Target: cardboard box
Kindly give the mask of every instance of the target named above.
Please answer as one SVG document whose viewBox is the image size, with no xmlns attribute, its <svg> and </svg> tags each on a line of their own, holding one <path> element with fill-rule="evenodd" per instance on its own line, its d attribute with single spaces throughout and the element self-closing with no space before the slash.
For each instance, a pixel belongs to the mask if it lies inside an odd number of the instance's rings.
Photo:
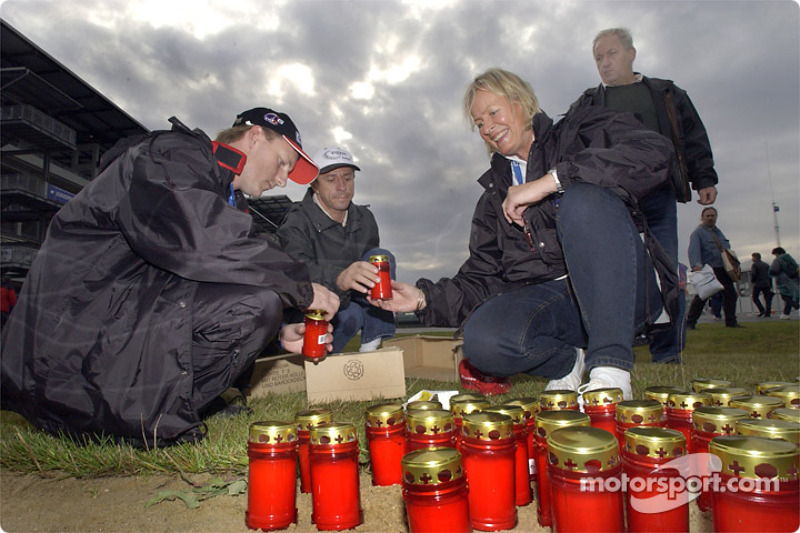
<svg viewBox="0 0 800 533">
<path fill-rule="evenodd" d="M 251 387 L 248 396 L 253 397 L 263 397 L 270 393 L 300 392 L 306 390 L 304 359 L 303 355 L 287 355 L 269 358 L 256 359 L 255 368 L 250 383 Z"/>
<path fill-rule="evenodd" d="M 461 349 L 463 343 L 462 339 L 455 339 L 445 336 L 417 335 L 413 336 L 395 338 L 384 342 L 384 347 L 397 347 L 403 350 L 403 362 L 406 377 L 410 377 L 450 382 L 459 382 L 458 364 L 464 356 Z"/>
<path fill-rule="evenodd" d="M 309 404 L 338 400 L 351 401 L 398 398 L 406 398 L 405 376 L 403 362 L 403 350 L 393 347 L 370 352 L 356 353 L 346 353 L 330 355 L 320 363 L 305 362 L 306 388 Z"/>
</svg>

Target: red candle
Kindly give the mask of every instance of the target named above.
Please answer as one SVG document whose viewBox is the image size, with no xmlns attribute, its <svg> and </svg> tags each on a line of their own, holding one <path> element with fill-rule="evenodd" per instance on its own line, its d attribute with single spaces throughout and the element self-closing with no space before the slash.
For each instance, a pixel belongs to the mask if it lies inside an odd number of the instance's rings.
<svg viewBox="0 0 800 533">
<path fill-rule="evenodd" d="M 528 453 L 528 464 L 529 478 L 531 483 L 536 483 L 537 474 L 534 447 L 535 433 L 535 417 L 539 409 L 539 402 L 536 398 L 530 397 L 519 398 L 506 402 L 507 405 L 518 405 L 524 409 L 524 417 L 528 431 L 527 445 Z"/>
<path fill-rule="evenodd" d="M 693 446 L 691 442 L 692 414 L 695 409 L 704 406 L 711 406 L 712 399 L 709 393 L 698 393 L 683 392 L 670 394 L 666 408 L 666 427 L 677 430 L 684 434 L 688 453 L 694 453 Z"/>
<path fill-rule="evenodd" d="M 654 399 L 648 399 L 644 400 L 628 400 L 620 402 L 617 406 L 616 411 L 616 435 L 620 448 L 623 449 L 625 444 L 624 434 L 627 429 L 640 426 L 651 427 L 664 427 L 666 423 L 663 406 L 660 402 Z"/>
<path fill-rule="evenodd" d="M 797 447 L 785 441 L 746 436 L 723 436 L 712 439 L 708 451 L 720 458 L 722 465 L 719 480 L 721 486 L 728 490 L 715 490 L 712 503 L 713 531 L 718 532 L 736 532 L 755 531 L 796 532 L 800 526 L 800 486 L 798 480 L 800 466 Z M 734 485 L 739 490 L 730 490 Z"/>
<path fill-rule="evenodd" d="M 552 494 L 552 523 L 554 532 L 624 532 L 624 521 L 622 492 L 618 490 L 586 490 L 585 483 L 590 479 L 609 488 L 619 487 L 621 468 L 618 443 L 612 433 L 593 427 L 568 427 L 553 431 L 548 437 L 548 475 L 550 479 Z"/>
<path fill-rule="evenodd" d="M 780 387 L 791 385 L 795 385 L 796 383 L 781 381 L 769 381 L 765 382 L 761 382 L 756 385 L 755 390 L 755 395 L 765 395 L 768 390 Z"/>
<path fill-rule="evenodd" d="M 465 415 L 462 420 L 462 445 L 463 463 L 469 489 L 469 503 L 471 526 L 482 531 L 493 531 L 511 529 L 517 525 L 517 510 L 515 504 L 515 443 L 511 418 L 506 415 L 480 412 Z"/>
<path fill-rule="evenodd" d="M 513 433 L 516 444 L 515 451 L 515 504 L 518 506 L 525 506 L 531 503 L 533 499 L 531 487 L 528 460 L 529 460 L 527 444 L 528 440 L 528 432 L 527 425 L 524 419 L 524 411 L 522 407 L 515 405 L 501 405 L 487 408 L 482 412 L 493 412 L 503 414 L 511 417 L 513 425 Z"/>
<path fill-rule="evenodd" d="M 800 409 L 788 408 L 780 408 L 771 412 L 770 415 L 771 419 L 779 420 L 783 420 L 793 422 L 796 424 L 800 423 Z"/>
<path fill-rule="evenodd" d="M 469 512 L 468 491 L 460 452 L 452 448 L 427 448 L 407 453 L 402 459 L 403 479 L 403 496 L 410 533 L 459 533 L 472 531 Z"/>
<path fill-rule="evenodd" d="M 455 425 L 452 412 L 440 409 L 430 410 L 408 410 L 406 417 L 407 452 L 429 447 L 440 447 L 445 446 L 455 448 Z"/>
<path fill-rule="evenodd" d="M 320 531 L 341 530 L 354 528 L 363 522 L 363 512 L 361 508 L 359 480 L 359 467 L 358 463 L 359 447 L 354 424 L 346 423 L 332 423 L 312 428 L 310 432 L 310 462 L 312 494 L 312 520 Z"/>
<path fill-rule="evenodd" d="M 332 420 L 332 412 L 328 409 L 316 409 L 314 410 L 306 410 L 298 412 L 295 416 L 295 421 L 299 443 L 298 448 L 298 455 L 300 475 L 300 489 L 302 493 L 311 493 L 309 454 L 309 444 L 310 430 L 314 427 L 329 424 Z"/>
<path fill-rule="evenodd" d="M 245 521 L 248 528 L 268 531 L 287 528 L 291 523 L 297 523 L 296 495 L 297 445 L 297 434 L 293 424 L 286 422 L 265 421 L 251 424 L 247 451 L 249 460 L 248 479 L 248 507 L 246 512 Z"/>
<path fill-rule="evenodd" d="M 327 356 L 326 346 L 326 342 L 328 331 L 328 322 L 324 318 L 325 311 L 315 310 L 310 310 L 304 317 L 305 330 L 302 351 L 303 354 L 310 362 L 317 363 L 323 360 Z"/>
<path fill-rule="evenodd" d="M 539 403 L 540 411 L 561 410 L 572 410 L 579 411 L 580 407 L 578 401 L 578 396 L 575 391 L 567 390 L 551 390 L 540 393 Z"/>
<path fill-rule="evenodd" d="M 789 408 L 800 409 L 800 385 L 795 384 L 793 385 L 789 385 L 768 389 L 765 393 L 765 395 L 777 398 L 784 402 L 784 408 Z"/>
<path fill-rule="evenodd" d="M 676 487 L 681 474 L 676 469 L 668 468 L 661 470 L 656 469 L 677 458 L 686 455 L 686 439 L 682 432 L 673 429 L 648 427 L 635 427 L 625 431 L 625 445 L 622 452 L 622 461 L 623 469 L 629 480 L 626 496 L 628 527 L 628 533 L 651 533 L 689 532 L 689 524 L 688 491 L 674 492 L 673 497 L 669 493 L 670 487 Z"/>
<path fill-rule="evenodd" d="M 481 395 L 475 394 L 460 394 L 450 398 L 450 410 L 453 415 L 453 419 L 455 427 L 456 443 L 456 449 L 461 451 L 462 427 L 462 416 L 475 412 L 479 412 L 483 409 L 490 406 L 490 402 L 486 398 Z"/>
<path fill-rule="evenodd" d="M 756 419 L 766 419 L 770 417 L 771 412 L 779 408 L 784 408 L 784 404 L 782 400 L 776 397 L 755 395 L 744 398 L 738 398 L 731 400 L 730 407 L 743 409 L 748 412 L 750 417 Z"/>
<path fill-rule="evenodd" d="M 656 386 L 651 386 L 646 388 L 643 393 L 644 399 L 652 400 L 656 400 L 660 402 L 665 409 L 668 401 L 669 394 L 676 393 L 685 392 L 684 390 L 673 386 L 666 386 L 658 385 Z"/>
<path fill-rule="evenodd" d="M 406 452 L 405 419 L 402 404 L 383 404 L 369 407 L 366 411 L 366 424 L 365 431 L 369 446 L 373 485 L 381 486 L 398 484 L 402 483 L 402 470 L 401 461 Z"/>
<path fill-rule="evenodd" d="M 617 388 L 605 388 L 585 392 L 583 395 L 584 406 L 583 410 L 591 418 L 591 426 L 606 430 L 614 435 L 616 431 L 616 409 L 618 404 L 623 401 L 623 394 L 621 389 Z"/>
<path fill-rule="evenodd" d="M 730 402 L 734 399 L 741 399 L 750 396 L 746 389 L 737 387 L 727 387 L 723 388 L 706 389 L 706 392 L 712 396 L 712 406 L 717 407 L 728 407 Z"/>
<path fill-rule="evenodd" d="M 389 258 L 387 255 L 375 255 L 369 257 L 369 262 L 371 263 L 379 269 L 379 282 L 374 285 L 371 290 L 371 298 L 374 300 L 392 300 L 392 295 Z"/>
<path fill-rule="evenodd" d="M 549 453 L 547 443 L 547 438 L 550 433 L 561 428 L 577 426 L 590 426 L 590 417 L 584 413 L 572 410 L 562 411 L 542 411 L 537 413 L 535 421 L 535 445 L 534 449 L 537 468 L 537 516 L 539 524 L 544 527 L 552 526 L 551 496 L 550 481 L 547 466 Z"/>
<path fill-rule="evenodd" d="M 731 386 L 731 382 L 727 380 L 723 380 L 702 378 L 692 379 L 690 386 L 691 390 L 697 393 L 704 392 L 710 392 L 710 390 L 715 389 L 723 388 Z"/>
<path fill-rule="evenodd" d="M 780 439 L 791 443 L 800 448 L 800 424 L 786 420 L 774 419 L 768 419 L 764 420 L 747 418 L 743 418 L 736 421 L 736 433 L 745 436 L 754 436 L 772 439 Z"/>
</svg>

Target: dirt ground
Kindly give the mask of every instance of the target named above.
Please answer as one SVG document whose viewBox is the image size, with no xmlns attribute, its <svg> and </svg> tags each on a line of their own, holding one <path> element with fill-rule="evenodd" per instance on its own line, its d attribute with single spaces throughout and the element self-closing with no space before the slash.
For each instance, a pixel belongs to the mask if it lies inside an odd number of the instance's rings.
<svg viewBox="0 0 800 533">
<path fill-rule="evenodd" d="M 246 494 L 235 496 L 222 495 L 203 501 L 197 509 L 188 509 L 181 500 L 165 501 L 146 508 L 146 503 L 161 492 L 169 490 L 186 491 L 192 487 L 176 476 L 111 477 L 94 479 L 44 478 L 37 475 L 22 475 L 0 470 L 0 525 L 5 532 L 156 532 L 221 532 L 232 533 L 249 531 L 244 522 L 247 500 Z M 400 486 L 374 488 L 368 475 L 362 474 L 360 489 L 365 522 L 354 531 L 363 532 L 407 532 Z M 287 528 L 289 532 L 304 533 L 317 531 L 311 520 L 311 496 L 297 491 L 298 523 Z M 536 519 L 536 502 L 519 509 L 519 522 L 514 531 L 536 533 L 550 530 L 539 526 Z M 691 533 L 712 532 L 710 516 L 699 511 L 695 504 L 690 505 Z M 209 478 L 192 477 L 192 482 L 204 484 Z"/>
</svg>

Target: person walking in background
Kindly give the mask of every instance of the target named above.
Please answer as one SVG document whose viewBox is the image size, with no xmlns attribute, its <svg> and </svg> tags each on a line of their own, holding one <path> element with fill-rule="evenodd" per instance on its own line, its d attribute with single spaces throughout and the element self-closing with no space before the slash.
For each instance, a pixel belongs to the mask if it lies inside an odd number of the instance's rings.
<svg viewBox="0 0 800 533">
<path fill-rule="evenodd" d="M 688 252 L 689 260 L 692 271 L 700 271 L 705 263 L 711 266 L 717 279 L 723 286 L 723 309 L 726 327 L 741 327 L 738 323 L 736 316 L 736 304 L 738 297 L 737 292 L 732 280 L 723 267 L 722 256 L 722 249 L 730 249 L 730 243 L 723 233 L 716 225 L 718 213 L 714 207 L 705 207 L 701 213 L 701 223 L 691 234 Z M 706 302 L 696 295 L 690 305 L 687 315 L 687 325 L 688 329 L 694 329 Z"/>
<path fill-rule="evenodd" d="M 770 275 L 770 265 L 761 260 L 761 254 L 757 252 L 751 254 L 752 263 L 750 273 L 750 280 L 752 288 L 752 300 L 758 309 L 759 313 L 758 317 L 769 318 L 771 315 L 771 308 L 774 295 L 771 289 L 772 283 Z M 763 293 L 764 305 L 760 302 L 760 297 Z"/>
<path fill-rule="evenodd" d="M 6 322 L 17 301 L 17 294 L 9 276 L 5 273 L 2 277 L 2 282 L 0 286 L 0 327 L 2 327 Z"/>
<path fill-rule="evenodd" d="M 314 155 L 315 163 L 320 166 L 320 175 L 309 187 L 302 201 L 294 204 L 285 216 L 277 232 L 281 245 L 291 256 L 307 265 L 312 280 L 323 285 L 338 295 L 341 302 L 339 311 L 333 319 L 333 353 L 341 352 L 350 339 L 361 331 L 361 351 L 371 351 L 377 349 L 383 339 L 394 337 L 396 328 L 393 313 L 370 305 L 364 296 L 379 280 L 377 267 L 367 261 L 372 255 L 386 255 L 390 265 L 390 278 L 395 279 L 395 258 L 388 250 L 380 249 L 379 228 L 369 207 L 353 203 L 357 167 L 351 153 L 340 147 L 331 146 L 322 149 Z"/>
<path fill-rule="evenodd" d="M 678 234 L 676 201 L 687 202 L 691 199 L 690 187 L 695 190 L 701 205 L 713 204 L 718 194 L 715 186 L 718 182 L 709 139 L 701 119 L 687 93 L 669 80 L 647 77 L 632 70 L 636 54 L 630 31 L 624 28 L 612 28 L 600 31 L 593 40 L 592 52 L 601 81 L 599 86 L 586 90 L 571 107 L 602 106 L 612 110 L 632 112 L 650 129 L 663 135 L 672 141 L 676 156 L 672 169 L 671 180 L 639 200 L 639 207 L 646 221 L 648 230 L 660 243 L 677 267 L 678 257 Z M 658 363 L 679 363 L 685 343 L 684 324 L 685 298 L 680 298 L 679 317 L 669 329 L 649 332 L 651 360 Z"/>
<path fill-rule="evenodd" d="M 769 270 L 769 275 L 775 278 L 779 293 L 784 302 L 784 305 L 780 319 L 788 320 L 792 309 L 796 310 L 800 308 L 800 290 L 798 284 L 798 263 L 781 247 L 776 247 L 771 251 L 775 258 Z"/>
</svg>

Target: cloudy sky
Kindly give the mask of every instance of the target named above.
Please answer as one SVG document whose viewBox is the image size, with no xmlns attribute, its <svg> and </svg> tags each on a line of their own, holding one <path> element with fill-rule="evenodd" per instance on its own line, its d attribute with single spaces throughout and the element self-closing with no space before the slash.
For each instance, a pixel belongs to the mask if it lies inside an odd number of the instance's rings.
<svg viewBox="0 0 800 533">
<path fill-rule="evenodd" d="M 531 82 L 545 111 L 555 119 L 586 88 L 600 83 L 590 51 L 595 32 L 612 26 L 630 27 L 638 53 L 634 68 L 649 76 L 672 79 L 690 95 L 708 130 L 719 176 L 718 223 L 742 258 L 757 250 L 768 259 L 776 241 L 772 199 L 779 205 L 780 243 L 796 257 L 800 257 L 800 7 L 793 1 L 745 1 L 435 0 L 408 1 L 303 0 L 7 0 L 0 5 L 0 16 L 148 128 L 161 129 L 172 114 L 212 135 L 230 124 L 237 113 L 258 105 L 288 112 L 301 129 L 304 146 L 310 153 L 336 143 L 352 151 L 363 171 L 357 174 L 355 202 L 370 205 L 381 227 L 382 243 L 399 257 L 398 277 L 404 281 L 453 275 L 466 257 L 470 218 L 481 188 L 475 181 L 489 165 L 482 143 L 461 114 L 460 104 L 465 88 L 475 75 L 495 65 L 512 71 Z M 688 236 L 699 221 L 700 205 L 679 205 L 680 258 L 687 263 Z M 291 185 L 275 192 L 299 201 L 306 188 Z"/>
</svg>

